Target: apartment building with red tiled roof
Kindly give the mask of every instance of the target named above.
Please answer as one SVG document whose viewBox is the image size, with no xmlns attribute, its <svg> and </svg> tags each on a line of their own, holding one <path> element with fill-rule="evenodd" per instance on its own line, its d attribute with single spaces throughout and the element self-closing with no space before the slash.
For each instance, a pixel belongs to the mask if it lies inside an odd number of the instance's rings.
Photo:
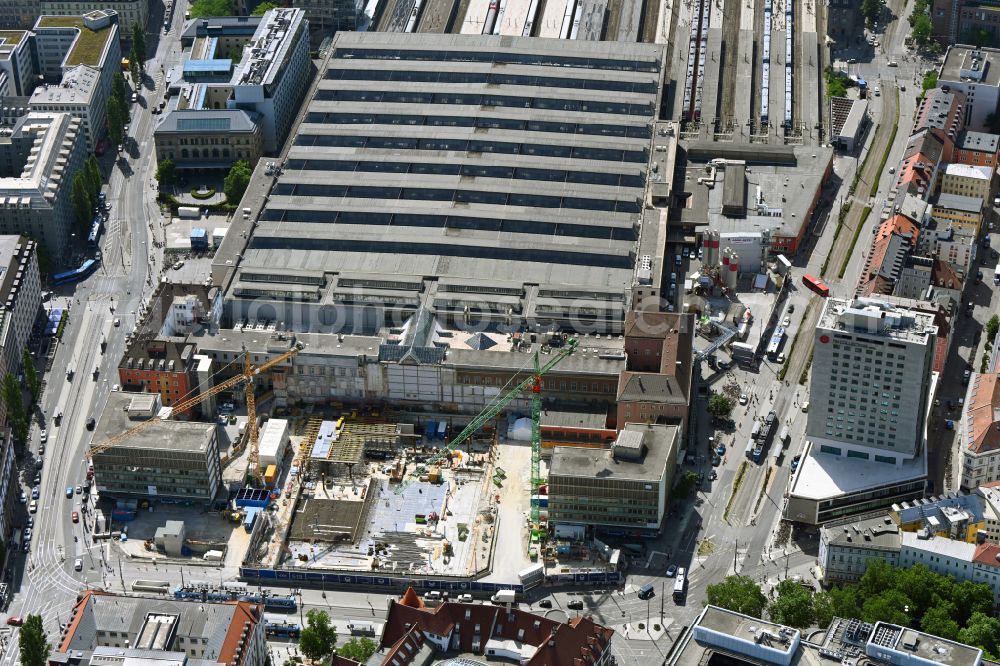
<svg viewBox="0 0 1000 666">
<path fill-rule="evenodd" d="M 48 662 L 50 666 L 88 666 L 111 663 L 145 663 L 153 659 L 171 663 L 213 662 L 229 666 L 265 666 L 269 663 L 262 606 L 246 602 L 213 603 L 157 599 L 119 595 L 87 589 L 81 594 L 71 614 L 71 618 Z"/>
<path fill-rule="evenodd" d="M 601 666 L 612 663 L 610 645 L 614 631 L 593 621 L 589 616 L 578 616 L 562 622 L 513 607 L 483 604 L 447 602 L 435 608 L 425 607 L 411 588 L 400 601 L 391 603 L 381 638 L 379 650 L 367 663 L 403 666 L 441 660 L 437 656 L 469 657 L 473 655 L 490 659 L 508 659 L 525 666 Z"/>
</svg>

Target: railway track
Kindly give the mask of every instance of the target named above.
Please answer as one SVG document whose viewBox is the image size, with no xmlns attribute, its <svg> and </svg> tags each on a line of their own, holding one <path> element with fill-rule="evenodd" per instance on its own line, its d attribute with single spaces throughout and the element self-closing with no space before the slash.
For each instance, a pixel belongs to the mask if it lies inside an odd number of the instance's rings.
<svg viewBox="0 0 1000 666">
<path fill-rule="evenodd" d="M 740 27 L 742 7 L 742 0 L 724 0 L 723 22 L 722 29 L 722 41 L 720 49 L 720 64 L 719 91 L 715 113 L 719 126 L 716 130 L 720 132 L 735 123 L 733 111 L 735 107 L 736 85 Z"/>
<path fill-rule="evenodd" d="M 802 112 L 803 104 L 803 94 L 805 90 L 805 54 L 803 48 L 803 22 L 805 0 L 784 0 L 788 2 L 793 2 L 793 31 L 792 35 L 794 60 L 793 64 L 792 85 L 792 103 L 791 126 L 787 131 L 792 134 L 801 134 L 803 130 L 802 125 L 805 121 L 805 116 Z"/>
<path fill-rule="evenodd" d="M 423 13 L 416 32 L 425 33 L 445 33 L 450 31 L 453 22 L 453 18 L 456 7 L 456 0 L 424 0 Z"/>
<path fill-rule="evenodd" d="M 750 119 L 755 132 L 760 126 L 760 117 L 762 81 L 762 69 L 760 65 L 760 61 L 762 50 L 761 41 L 763 37 L 764 5 L 765 0 L 752 0 L 754 4 L 754 17 L 753 21 L 754 31 L 754 36 L 751 60 L 751 74 L 752 78 L 751 91 Z"/>
</svg>

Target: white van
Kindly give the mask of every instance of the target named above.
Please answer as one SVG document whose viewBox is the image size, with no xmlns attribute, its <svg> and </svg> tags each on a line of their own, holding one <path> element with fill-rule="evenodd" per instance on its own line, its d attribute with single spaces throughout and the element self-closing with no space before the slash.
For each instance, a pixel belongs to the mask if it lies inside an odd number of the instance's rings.
<svg viewBox="0 0 1000 666">
<path fill-rule="evenodd" d="M 807 401 L 802 404 L 802 408 L 801 408 L 803 413 L 808 413 L 809 409 L 809 401 Z"/>
</svg>

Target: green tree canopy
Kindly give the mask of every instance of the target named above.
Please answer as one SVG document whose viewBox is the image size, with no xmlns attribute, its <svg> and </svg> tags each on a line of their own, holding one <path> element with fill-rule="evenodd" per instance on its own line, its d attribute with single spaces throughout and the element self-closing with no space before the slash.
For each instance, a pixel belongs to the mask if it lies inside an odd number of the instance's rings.
<svg viewBox="0 0 1000 666">
<path fill-rule="evenodd" d="M 235 9 L 232 0 L 196 0 L 190 7 L 191 18 L 222 16 L 231 16 L 235 15 Z"/>
<path fill-rule="evenodd" d="M 979 613 L 991 615 L 993 611 L 993 589 L 986 583 L 977 583 L 970 581 L 963 581 L 952 585 L 950 592 L 950 602 L 955 605 L 956 612 L 955 619 L 962 626 L 967 626 L 975 614 Z M 942 577 L 944 581 L 955 583 L 950 578 Z M 946 592 L 942 592 L 942 597 L 946 596 Z"/>
<path fill-rule="evenodd" d="M 235 205 L 241 200 L 250 182 L 252 175 L 252 170 L 248 162 L 244 160 L 239 160 L 232 167 L 224 180 L 224 192 L 228 203 Z"/>
<path fill-rule="evenodd" d="M 858 590 L 864 600 L 896 587 L 901 570 L 882 560 L 870 560 L 858 584 Z"/>
<path fill-rule="evenodd" d="M 89 183 L 91 187 L 91 191 L 96 194 L 100 192 L 102 184 L 102 176 L 100 168 L 95 155 L 91 153 L 85 163 L 85 167 Z"/>
<path fill-rule="evenodd" d="M 929 43 L 932 32 L 932 25 L 930 17 L 925 14 L 920 14 L 913 17 L 911 33 L 916 43 L 922 46 Z"/>
<path fill-rule="evenodd" d="M 757 618 L 761 618 L 768 601 L 757 584 L 750 576 L 732 575 L 727 577 L 718 583 L 707 586 L 706 591 L 708 604 L 720 607 Z"/>
<path fill-rule="evenodd" d="M 812 593 L 793 580 L 787 579 L 780 582 L 776 587 L 777 597 L 769 606 L 768 611 L 772 621 L 785 625 L 800 628 L 804 628 L 810 626 L 814 620 L 813 603 Z"/>
<path fill-rule="evenodd" d="M 938 603 L 928 608 L 921 619 L 920 629 L 927 633 L 950 640 L 957 640 L 960 628 L 954 617 L 956 610 L 954 604 L 935 597 Z"/>
<path fill-rule="evenodd" d="M 254 16 L 263 16 L 263 14 L 272 9 L 278 8 L 281 5 L 271 2 L 265 1 L 256 6 L 251 15 Z"/>
<path fill-rule="evenodd" d="M 121 73 L 116 71 L 113 77 L 112 84 L 112 94 L 111 96 L 117 99 L 123 104 L 127 103 L 128 97 L 124 79 Z"/>
<path fill-rule="evenodd" d="M 881 10 L 881 5 L 879 0 L 862 0 L 861 7 L 861 12 L 869 28 L 873 28 L 875 21 L 876 21 Z"/>
<path fill-rule="evenodd" d="M 141 73 L 145 74 L 145 57 L 146 51 L 145 32 L 142 26 L 137 22 L 133 24 L 131 33 L 133 48 L 133 52 L 137 57 L 139 64 Z"/>
<path fill-rule="evenodd" d="M 127 104 L 122 102 L 116 97 L 112 96 L 108 101 L 107 108 L 107 120 L 109 135 L 113 144 L 117 145 L 121 145 L 124 135 L 124 128 L 128 117 Z"/>
<path fill-rule="evenodd" d="M 988 321 L 986 324 L 987 340 L 992 343 L 1000 329 L 1000 318 L 995 313 Z"/>
<path fill-rule="evenodd" d="M 834 600 L 829 592 L 819 592 L 812 595 L 812 611 L 815 624 L 820 628 L 824 628 L 828 627 L 836 615 L 835 612 Z"/>
<path fill-rule="evenodd" d="M 710 398 L 707 407 L 709 414 L 717 418 L 727 418 L 731 413 L 735 405 L 734 401 L 727 396 L 721 393 L 714 393 Z"/>
<path fill-rule="evenodd" d="M 177 170 L 175 165 L 171 159 L 163 159 L 158 163 L 156 171 L 155 177 L 161 189 L 173 186 L 177 181 Z"/>
<path fill-rule="evenodd" d="M 71 195 L 73 207 L 79 230 L 83 233 L 89 232 L 89 227 L 92 220 L 93 200 L 88 178 L 83 170 L 79 170 L 74 176 L 72 183 L 72 188 Z"/>
<path fill-rule="evenodd" d="M 34 361 L 28 349 L 26 348 L 22 350 L 22 367 L 25 380 L 25 385 L 28 389 L 33 401 L 37 401 L 40 391 L 40 383 Z"/>
<path fill-rule="evenodd" d="M 363 664 L 374 654 L 378 647 L 374 641 L 366 637 L 356 637 L 351 639 L 337 649 L 337 654 Z"/>
<path fill-rule="evenodd" d="M 324 611 L 313 609 L 306 614 L 306 625 L 301 631 L 299 643 L 299 648 L 305 656 L 315 661 L 323 659 L 332 653 L 337 639 L 335 628 L 331 626 L 328 614 Z"/>
<path fill-rule="evenodd" d="M 910 601 L 904 593 L 896 589 L 887 589 L 879 594 L 866 599 L 862 607 L 862 620 L 873 624 L 880 621 L 896 624 L 903 626 L 910 626 L 911 616 L 908 610 Z"/>
<path fill-rule="evenodd" d="M 959 631 L 958 638 L 960 642 L 978 647 L 984 650 L 988 658 L 995 659 L 1000 652 L 1000 620 L 986 613 L 977 612 L 972 615 L 967 626 Z"/>
<path fill-rule="evenodd" d="M 18 639 L 22 666 L 46 666 L 51 648 L 44 631 L 41 615 L 33 614 L 26 617 L 22 626 L 19 631 Z"/>
</svg>

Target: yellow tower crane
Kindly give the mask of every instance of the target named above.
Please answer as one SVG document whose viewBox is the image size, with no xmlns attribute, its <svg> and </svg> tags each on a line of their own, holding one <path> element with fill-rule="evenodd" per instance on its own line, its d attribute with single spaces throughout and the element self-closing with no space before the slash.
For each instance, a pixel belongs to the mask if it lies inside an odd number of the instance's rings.
<svg viewBox="0 0 1000 666">
<path fill-rule="evenodd" d="M 169 412 L 163 416 L 156 416 L 124 431 L 113 437 L 91 447 L 88 451 L 89 457 L 113 447 L 129 437 L 153 425 L 185 412 L 207 398 L 243 384 L 245 392 L 248 418 L 248 434 L 250 446 L 248 473 L 256 478 L 258 461 L 258 431 L 256 417 L 254 383 L 255 376 L 289 359 L 304 348 L 304 343 L 296 342 L 288 351 L 257 366 L 251 364 L 249 355 L 244 347 L 244 367 L 242 372 L 193 397 L 182 400 L 171 408 Z"/>
</svg>

